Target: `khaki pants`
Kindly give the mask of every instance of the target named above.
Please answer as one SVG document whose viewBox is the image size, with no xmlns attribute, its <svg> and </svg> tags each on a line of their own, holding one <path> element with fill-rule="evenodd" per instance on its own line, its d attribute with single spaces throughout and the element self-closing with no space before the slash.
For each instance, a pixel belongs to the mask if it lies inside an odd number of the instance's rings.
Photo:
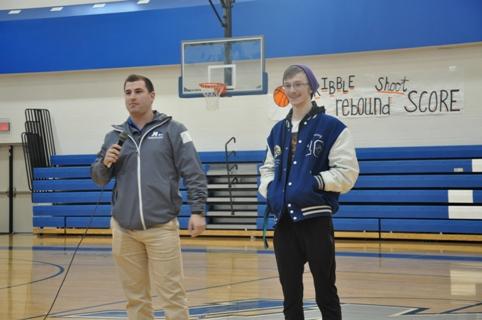
<svg viewBox="0 0 482 320">
<path fill-rule="evenodd" d="M 183 279 L 183 273 L 178 224 L 176 218 L 165 224 L 145 230 L 126 230 L 119 226 L 115 219 L 111 219 L 113 237 L 112 248 L 113 256 L 118 267 L 118 271 L 122 286 L 128 301 L 127 305 L 128 319 L 133 320 L 153 319 L 150 286 L 150 279 L 152 279 L 152 288 L 160 295 L 161 305 L 168 320 L 183 320 L 189 318 L 185 291 L 182 283 Z"/>
</svg>

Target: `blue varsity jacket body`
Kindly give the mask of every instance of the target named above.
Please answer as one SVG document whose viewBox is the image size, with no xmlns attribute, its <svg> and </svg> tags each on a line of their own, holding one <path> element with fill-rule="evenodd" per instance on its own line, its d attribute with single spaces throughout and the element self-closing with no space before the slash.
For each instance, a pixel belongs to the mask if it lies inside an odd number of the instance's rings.
<svg viewBox="0 0 482 320">
<path fill-rule="evenodd" d="M 291 141 L 292 137 L 291 111 L 285 119 L 278 122 L 272 129 L 268 139 L 268 156 L 273 159 L 270 169 L 272 181 L 268 182 L 266 194 L 260 191 L 267 199 L 268 210 L 275 216 L 275 225 L 284 213 L 289 214 L 294 222 L 321 216 L 330 216 L 338 211 L 338 200 L 340 192 L 325 190 L 324 181 L 322 173 L 330 171 L 330 151 L 342 132 L 347 131 L 346 126 L 336 118 L 325 114 L 323 107 L 313 107 L 310 111 L 300 122 L 297 137 L 295 154 L 290 156 Z M 352 187 L 358 175 L 358 165 L 351 139 L 351 135 L 349 135 L 351 150 L 347 151 L 349 160 L 346 172 L 349 181 L 342 191 L 346 192 Z"/>
</svg>

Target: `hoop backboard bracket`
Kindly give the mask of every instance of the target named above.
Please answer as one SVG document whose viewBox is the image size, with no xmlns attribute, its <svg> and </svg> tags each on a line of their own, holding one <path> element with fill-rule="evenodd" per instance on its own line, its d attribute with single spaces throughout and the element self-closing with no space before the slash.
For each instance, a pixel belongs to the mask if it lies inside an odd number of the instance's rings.
<svg viewBox="0 0 482 320">
<path fill-rule="evenodd" d="M 226 92 L 221 96 L 251 95 L 266 94 L 268 85 L 268 77 L 265 71 L 264 46 L 262 36 L 254 36 L 252 37 L 240 37 L 204 40 L 188 41 L 183 41 L 181 51 L 181 76 L 179 79 L 179 97 L 183 98 L 204 97 L 199 85 L 201 83 L 224 83 L 226 86 Z"/>
</svg>

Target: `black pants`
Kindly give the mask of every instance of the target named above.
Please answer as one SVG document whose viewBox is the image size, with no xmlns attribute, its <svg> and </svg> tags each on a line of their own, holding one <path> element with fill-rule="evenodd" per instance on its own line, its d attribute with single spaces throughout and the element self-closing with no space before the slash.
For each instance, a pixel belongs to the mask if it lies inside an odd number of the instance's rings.
<svg viewBox="0 0 482 320">
<path fill-rule="evenodd" d="M 285 213 L 276 227 L 274 233 L 274 248 L 280 280 L 284 296 L 284 311 L 285 319 L 294 320 L 303 320 L 303 279 L 304 265 L 307 261 L 313 277 L 317 304 L 322 314 L 323 320 L 341 320 L 341 307 L 335 284 L 336 275 L 334 235 L 331 217 L 319 217 L 296 222 L 292 222 L 291 218 Z"/>
</svg>

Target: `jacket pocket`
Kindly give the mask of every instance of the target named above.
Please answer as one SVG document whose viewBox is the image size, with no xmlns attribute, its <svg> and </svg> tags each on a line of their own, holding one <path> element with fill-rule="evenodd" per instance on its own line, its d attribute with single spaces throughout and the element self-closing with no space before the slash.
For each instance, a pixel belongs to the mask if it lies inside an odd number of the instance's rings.
<svg viewBox="0 0 482 320">
<path fill-rule="evenodd" d="M 287 195 L 287 201 L 295 204 L 300 208 L 309 206 L 318 205 L 322 204 L 326 202 L 324 198 L 324 191 L 319 190 L 317 180 L 312 176 L 305 176 L 305 179 L 299 179 L 296 184 L 292 187 Z"/>
</svg>

